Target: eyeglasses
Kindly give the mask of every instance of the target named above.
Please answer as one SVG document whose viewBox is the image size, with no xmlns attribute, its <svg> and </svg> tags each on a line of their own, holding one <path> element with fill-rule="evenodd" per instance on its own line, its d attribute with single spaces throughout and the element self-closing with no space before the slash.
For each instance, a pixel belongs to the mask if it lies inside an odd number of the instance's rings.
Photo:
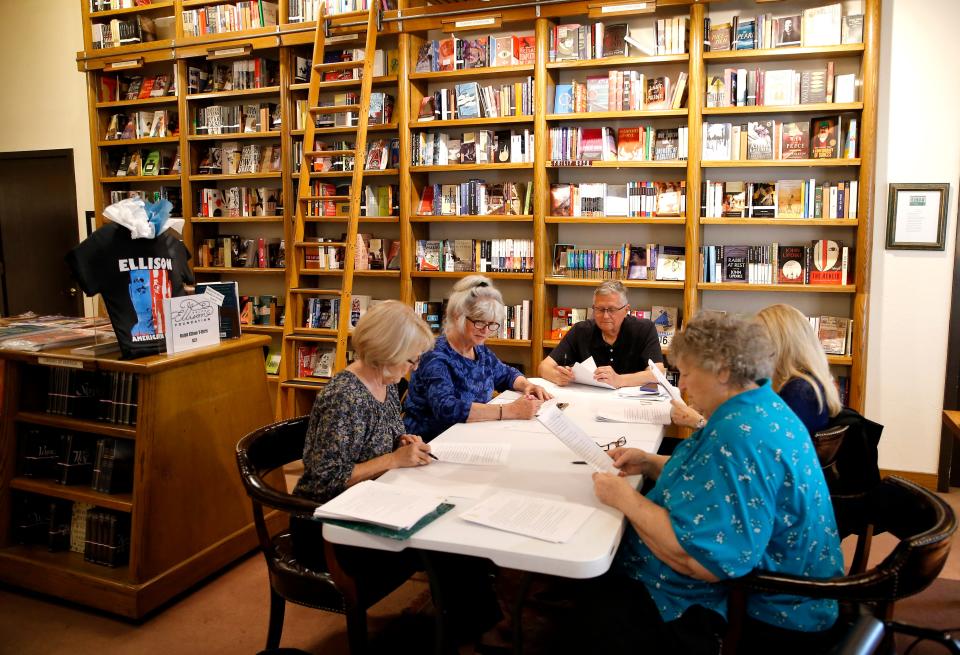
<svg viewBox="0 0 960 655">
<path fill-rule="evenodd" d="M 625 308 L 627 304 L 615 308 L 603 307 L 599 307 L 593 306 L 592 308 L 595 314 L 601 314 L 612 315 L 616 313 Z"/>
<path fill-rule="evenodd" d="M 626 444 L 626 440 L 625 436 L 621 436 L 621 437 L 614 441 L 601 445 L 600 446 L 604 451 L 608 451 L 614 448 L 622 447 Z"/>
<path fill-rule="evenodd" d="M 416 356 L 418 357 L 408 359 L 406 360 L 408 364 L 415 368 L 419 365 L 421 359 L 421 355 Z"/>
<path fill-rule="evenodd" d="M 477 320 L 468 317 L 466 320 L 470 321 L 475 327 L 482 330 L 486 330 L 494 333 L 499 331 L 501 324 L 496 322 Z"/>
</svg>

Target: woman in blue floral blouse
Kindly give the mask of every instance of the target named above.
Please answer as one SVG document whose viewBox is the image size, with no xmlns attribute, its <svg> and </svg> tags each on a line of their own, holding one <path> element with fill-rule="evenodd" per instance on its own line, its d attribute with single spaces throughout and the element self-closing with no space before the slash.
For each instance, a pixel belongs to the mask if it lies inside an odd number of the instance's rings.
<svg viewBox="0 0 960 655">
<path fill-rule="evenodd" d="M 727 593 L 723 580 L 742 576 L 755 569 L 827 579 L 843 573 L 843 559 L 830 498 L 816 454 L 804 424 L 771 388 L 774 350 L 761 325 L 746 319 L 712 314 L 696 316 L 672 342 L 670 358 L 680 371 L 680 386 L 692 407 L 674 400 L 673 422 L 686 424 L 697 408 L 699 428 L 667 458 L 624 447 L 610 453 L 622 474 L 644 474 L 657 482 L 645 498 L 619 476 L 594 474 L 595 492 L 601 501 L 623 512 L 630 523 L 611 571 L 601 579 L 602 593 L 590 593 L 590 600 L 612 624 L 605 631 L 614 650 L 642 643 L 646 652 L 717 653 L 725 625 Z M 757 594 L 748 599 L 747 614 L 772 634 L 791 636 L 793 643 L 816 643 L 836 623 L 837 609 L 835 601 Z"/>
</svg>

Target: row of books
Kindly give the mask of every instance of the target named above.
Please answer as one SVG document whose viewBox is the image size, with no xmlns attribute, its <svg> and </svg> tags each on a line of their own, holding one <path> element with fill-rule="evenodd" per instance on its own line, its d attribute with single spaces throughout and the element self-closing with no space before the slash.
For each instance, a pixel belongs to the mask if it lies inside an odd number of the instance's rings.
<svg viewBox="0 0 960 655">
<path fill-rule="evenodd" d="M 85 525 L 84 546 L 84 560 L 93 563 L 111 567 L 121 566 L 127 562 L 129 557 L 130 531 L 130 515 L 118 512 L 96 508 L 87 511 Z"/>
<path fill-rule="evenodd" d="M 198 217 L 241 217 L 274 216 L 278 215 L 278 199 L 282 197 L 281 189 L 269 187 L 249 187 L 238 186 L 224 188 L 206 187 L 199 189 L 197 196 Z"/>
<path fill-rule="evenodd" d="M 504 305 L 502 314 L 495 320 L 500 323 L 500 328 L 497 332 L 497 338 L 506 339 L 526 340 L 530 338 L 530 314 L 531 300 L 525 299 L 514 305 Z M 434 334 L 440 334 L 442 330 L 443 319 L 446 310 L 447 300 L 441 301 L 414 301 L 414 310 L 427 324 Z"/>
<path fill-rule="evenodd" d="M 153 176 L 179 173 L 179 160 L 178 153 L 173 150 L 166 151 L 154 149 L 138 149 L 122 152 L 109 152 L 105 166 L 109 174 L 116 177 Z"/>
<path fill-rule="evenodd" d="M 132 76 L 103 74 L 99 76 L 98 87 L 98 102 L 115 102 L 123 100 L 129 101 L 169 95 L 176 95 L 176 76 L 168 73 L 159 73 L 151 76 L 144 76 L 136 75 Z"/>
<path fill-rule="evenodd" d="M 824 350 L 825 354 L 832 355 L 852 355 L 853 320 L 849 318 L 832 316 L 812 316 L 808 319 Z"/>
<path fill-rule="evenodd" d="M 417 215 L 529 215 L 532 211 L 532 183 L 505 182 L 501 183 L 488 183 L 480 179 L 474 179 L 458 184 L 436 184 L 423 186 L 417 210 Z"/>
<path fill-rule="evenodd" d="M 216 34 L 278 25 L 278 3 L 265 0 L 238 0 L 232 4 L 221 4 L 192 9 L 181 9 L 183 34 L 188 37 L 209 34 Z"/>
<path fill-rule="evenodd" d="M 764 49 L 786 47 L 812 47 L 856 43 L 862 42 L 863 26 L 863 14 L 843 15 L 842 2 L 829 5 L 804 9 L 802 13 L 775 17 L 768 13 L 752 16 L 736 16 L 729 22 L 713 24 L 708 17 L 705 21 L 705 34 L 709 36 L 705 47 L 709 51 Z"/>
<path fill-rule="evenodd" d="M 122 9 L 127 9 L 142 6 L 148 6 L 152 4 L 151 0 L 89 0 L 89 9 L 90 13 L 94 13 L 104 11 L 112 11 Z"/>
<path fill-rule="evenodd" d="M 729 68 L 708 77 L 706 91 L 706 107 L 747 106 L 776 106 L 830 103 L 853 103 L 857 97 L 857 79 L 854 73 L 835 75 L 833 62 L 828 62 L 825 69 L 799 71 L 792 69 L 769 70 L 737 68 Z"/>
<path fill-rule="evenodd" d="M 298 344 L 297 349 L 297 378 L 331 378 L 335 354 L 329 347 L 315 344 Z"/>
<path fill-rule="evenodd" d="M 856 158 L 858 149 L 858 118 L 841 115 L 814 118 L 809 121 L 782 122 L 771 119 L 750 121 L 744 125 L 725 123 L 704 123 L 702 159 L 706 161 L 800 159 L 819 159 Z"/>
<path fill-rule="evenodd" d="M 52 479 L 63 485 L 88 485 L 94 490 L 106 494 L 127 493 L 132 489 L 134 441 L 127 439 L 119 439 L 57 431 L 49 428 L 29 427 L 18 436 L 18 463 L 19 475 L 35 478 Z"/>
<path fill-rule="evenodd" d="M 686 191 L 685 180 L 674 182 L 635 181 L 624 184 L 593 183 L 551 184 L 550 216 L 583 217 L 621 216 L 634 217 L 669 217 L 684 216 L 686 212 Z"/>
<path fill-rule="evenodd" d="M 741 245 L 707 245 L 701 247 L 701 281 L 710 283 L 731 282 L 769 285 L 774 284 L 847 285 L 851 279 L 850 275 L 852 254 L 849 248 L 838 241 L 828 240 L 815 240 L 809 245 L 781 245 L 777 243 L 747 246 Z"/>
<path fill-rule="evenodd" d="M 778 180 L 774 182 L 752 182 L 736 181 L 716 182 L 708 180 L 703 183 L 701 212 L 704 217 L 744 218 L 795 218 L 840 219 L 857 218 L 858 180 L 818 183 L 815 179 L 805 180 Z"/>
<path fill-rule="evenodd" d="M 373 92 L 370 96 L 370 105 L 368 109 L 368 125 L 381 125 L 388 124 L 392 121 L 395 102 L 395 97 L 391 94 L 380 92 Z M 318 114 L 313 119 L 316 128 L 329 127 L 353 127 L 357 125 L 358 117 L 357 112 L 349 111 L 345 111 L 332 114 Z M 294 129 L 305 129 L 311 119 L 310 108 L 306 99 L 298 99 L 296 103 Z M 323 107 L 353 105 L 359 104 L 359 94 L 352 92 L 334 93 L 332 100 L 320 102 Z"/>
<path fill-rule="evenodd" d="M 178 113 L 165 110 L 149 110 L 133 112 L 129 114 L 123 113 L 112 114 L 109 118 L 103 140 L 120 140 L 169 137 L 179 135 Z"/>
<path fill-rule="evenodd" d="M 371 0 L 288 0 L 288 14 L 287 19 L 288 23 L 309 22 L 316 21 L 321 15 L 321 7 L 324 15 L 330 15 L 368 10 L 371 5 Z M 379 4 L 382 10 L 397 9 L 395 0 L 372 0 Z"/>
<path fill-rule="evenodd" d="M 141 189 L 110 190 L 109 195 L 110 205 L 128 198 L 138 198 L 150 202 L 156 202 L 161 199 L 165 199 L 171 202 L 173 208 L 171 211 L 171 216 L 176 217 L 182 217 L 182 204 L 181 191 L 180 187 L 162 186 L 158 188 L 149 190 Z"/>
<path fill-rule="evenodd" d="M 682 54 L 688 51 L 689 18 L 680 16 L 672 18 L 658 19 L 653 24 L 654 44 L 643 44 L 639 33 L 631 33 L 630 27 L 627 23 L 609 24 L 598 22 L 589 25 L 573 24 L 562 24 L 551 28 L 549 50 L 550 61 L 572 61 L 619 56 L 630 56 L 631 54 L 660 55 Z"/>
<path fill-rule="evenodd" d="M 257 325 L 272 326 L 283 325 L 284 307 L 280 305 L 278 297 L 273 295 L 239 295 L 240 319 L 240 325 Z"/>
<path fill-rule="evenodd" d="M 510 35 L 501 37 L 485 36 L 469 39 L 463 39 L 453 36 L 439 40 L 425 41 L 418 49 L 415 72 L 434 72 L 498 66 L 507 66 L 520 64 L 529 65 L 535 63 L 536 49 L 535 37 L 531 35 Z"/>
<path fill-rule="evenodd" d="M 374 77 L 397 74 L 399 69 L 399 51 L 395 49 L 375 49 L 372 72 Z M 365 48 L 353 48 L 340 50 L 330 49 L 324 51 L 324 63 L 334 63 L 344 61 L 363 61 L 365 57 Z M 350 68 L 346 69 L 322 71 L 322 81 L 338 81 L 362 79 L 363 68 Z M 312 68 L 312 59 L 295 55 L 294 82 L 304 83 L 309 82 Z"/>
<path fill-rule="evenodd" d="M 209 146 L 202 152 L 197 168 L 197 173 L 202 175 L 209 174 L 221 174 L 225 175 L 267 173 L 277 173 L 281 171 L 281 144 L 250 144 L 242 145 L 232 141 L 226 141 L 216 145 Z"/>
<path fill-rule="evenodd" d="M 340 298 L 327 298 L 313 297 L 305 299 L 303 327 L 313 329 L 336 329 L 339 321 Z M 351 297 L 351 307 L 350 326 L 354 327 L 366 311 L 381 301 L 373 298 L 368 295 L 356 294 Z"/>
<path fill-rule="evenodd" d="M 627 313 L 639 319 L 651 320 L 656 327 L 661 347 L 669 346 L 679 324 L 679 311 L 677 307 L 653 305 L 650 309 L 630 309 Z M 549 339 L 561 340 L 576 323 L 593 318 L 593 307 L 579 308 L 558 306 L 551 309 L 551 325 L 548 335 Z"/>
<path fill-rule="evenodd" d="M 217 237 L 203 239 L 197 250 L 197 265 L 202 267 L 243 268 L 285 268 L 285 244 L 283 239 L 273 239 L 265 237 L 248 238 L 235 235 L 218 235 Z"/>
<path fill-rule="evenodd" d="M 534 258 L 535 248 L 533 239 L 494 239 L 490 240 L 468 239 L 454 240 L 418 240 L 416 244 L 416 271 L 498 272 L 532 272 L 534 268 Z"/>
<path fill-rule="evenodd" d="M 585 82 L 573 81 L 568 84 L 557 84 L 555 89 L 554 112 L 558 114 L 618 111 L 651 111 L 683 108 L 687 93 L 687 72 L 679 73 L 676 83 L 672 85 L 669 76 L 648 77 L 637 70 L 610 70 L 607 75 L 588 76 Z"/>
<path fill-rule="evenodd" d="M 355 247 L 354 270 L 400 270 L 400 241 L 378 237 L 368 233 L 358 233 Z M 305 268 L 325 270 L 342 270 L 344 258 L 343 243 L 347 235 L 342 235 L 340 241 L 336 242 L 324 237 L 304 237 L 305 242 L 322 244 L 328 241 L 336 245 L 320 245 L 303 249 Z"/>
<path fill-rule="evenodd" d="M 81 419 L 103 421 L 116 424 L 131 425 L 136 424 L 138 391 L 137 376 L 131 373 L 108 371 L 99 372 L 56 368 L 50 368 L 47 383 L 47 397 L 45 410 L 47 413 L 70 416 Z"/>
<path fill-rule="evenodd" d="M 138 15 L 125 19 L 114 18 L 108 22 L 91 22 L 92 49 L 99 49 L 114 48 L 153 41 L 157 39 L 157 27 L 152 19 L 144 15 Z"/>
<path fill-rule="evenodd" d="M 398 200 L 399 196 L 398 185 L 365 185 L 362 197 L 361 216 L 397 216 L 399 212 Z M 319 199 L 307 201 L 307 215 L 312 216 L 344 217 L 349 215 L 349 200 L 327 200 Z M 335 185 L 314 179 L 311 183 L 311 195 L 320 198 L 324 196 L 350 196 L 350 184 Z"/>
<path fill-rule="evenodd" d="M 391 139 L 375 139 L 368 141 L 364 165 L 365 170 L 394 170 L 399 167 L 400 153 L 399 138 Z M 311 156 L 311 171 L 316 172 L 351 172 L 354 168 L 354 155 L 350 154 L 328 156 Z M 324 141 L 317 139 L 312 152 L 321 152 L 325 150 L 347 151 L 355 149 L 355 142 L 346 140 L 332 141 Z M 293 167 L 295 172 L 299 172 L 304 152 L 304 145 L 302 141 L 296 141 L 293 145 Z"/>
<path fill-rule="evenodd" d="M 211 62 L 206 66 L 187 66 L 188 94 L 193 94 L 255 89 L 278 85 L 279 73 L 279 62 L 260 57 L 248 59 L 239 59 L 228 62 Z"/>
<path fill-rule="evenodd" d="M 581 162 L 606 161 L 666 161 L 685 160 L 688 155 L 688 127 L 655 129 L 651 126 L 632 128 L 621 128 L 615 132 L 614 127 L 550 127 L 550 156 L 552 165 L 557 166 L 577 165 Z"/>
<path fill-rule="evenodd" d="M 625 243 L 615 248 L 579 248 L 574 244 L 556 243 L 554 247 L 553 275 L 557 277 L 568 277 L 580 279 L 624 279 L 674 281 L 683 281 L 685 277 L 685 246 L 670 246 L 654 244 L 635 244 Z"/>
<path fill-rule="evenodd" d="M 456 164 L 479 164 L 532 163 L 534 159 L 534 132 L 530 129 L 507 131 L 482 130 L 463 132 L 459 138 L 452 138 L 448 133 L 418 132 L 412 144 L 411 162 L 412 166 L 442 166 Z"/>
<path fill-rule="evenodd" d="M 67 550 L 83 554 L 85 547 L 85 532 L 87 511 L 94 509 L 90 503 L 73 502 L 41 495 L 16 492 L 12 494 L 11 502 L 12 518 L 12 537 L 15 542 L 27 545 L 44 545 L 52 552 Z"/>
<path fill-rule="evenodd" d="M 527 77 L 526 81 L 494 85 L 481 86 L 476 82 L 468 82 L 456 85 L 452 88 L 440 88 L 422 98 L 418 114 L 418 122 L 437 120 L 472 119 L 484 117 L 529 116 L 533 114 L 533 105 L 534 89 L 532 77 Z"/>
<path fill-rule="evenodd" d="M 266 132 L 279 130 L 281 121 L 280 106 L 275 103 L 260 103 L 258 104 L 232 105 L 213 105 L 193 108 L 191 117 L 192 133 L 198 135 L 210 135 Z"/>
</svg>

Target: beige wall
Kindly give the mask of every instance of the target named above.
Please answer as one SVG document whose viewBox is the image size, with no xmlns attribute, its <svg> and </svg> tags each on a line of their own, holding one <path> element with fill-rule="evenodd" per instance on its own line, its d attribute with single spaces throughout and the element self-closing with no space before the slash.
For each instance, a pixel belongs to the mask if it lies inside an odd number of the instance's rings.
<svg viewBox="0 0 960 655">
<path fill-rule="evenodd" d="M 946 351 L 947 327 L 960 168 L 960 127 L 955 116 L 960 100 L 960 89 L 944 75 L 945 67 L 960 60 L 960 39 L 956 39 L 955 26 L 960 23 L 960 3 L 955 0 L 884 0 L 875 222 L 866 414 L 886 425 L 879 462 L 883 468 L 929 473 L 936 472 Z M 65 148 L 74 149 L 79 219 L 93 205 L 84 79 L 76 70 L 75 53 L 82 48 L 79 0 L 0 0 L 0 47 L 3 51 L 0 84 L 5 99 L 0 103 L 0 151 Z M 886 196 L 888 182 L 950 182 L 951 188 L 948 247 L 944 253 L 885 252 Z"/>
</svg>

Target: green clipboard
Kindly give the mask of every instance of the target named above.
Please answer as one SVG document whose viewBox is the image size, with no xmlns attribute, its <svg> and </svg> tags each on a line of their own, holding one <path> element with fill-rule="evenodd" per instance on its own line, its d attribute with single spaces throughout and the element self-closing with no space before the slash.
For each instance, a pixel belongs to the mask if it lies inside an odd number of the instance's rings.
<svg viewBox="0 0 960 655">
<path fill-rule="evenodd" d="M 323 518 L 316 520 L 358 531 L 395 540 L 405 540 L 455 507 L 452 503 L 440 503 L 436 509 L 422 517 L 418 522 L 408 529 L 394 529 L 363 522 Z"/>
</svg>

